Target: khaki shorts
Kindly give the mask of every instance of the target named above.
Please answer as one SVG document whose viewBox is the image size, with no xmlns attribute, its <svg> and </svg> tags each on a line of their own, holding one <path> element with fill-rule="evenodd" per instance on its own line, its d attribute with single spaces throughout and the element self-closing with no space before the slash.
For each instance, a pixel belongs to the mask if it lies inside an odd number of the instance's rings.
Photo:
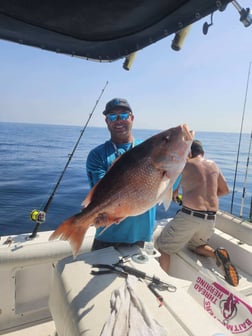
<svg viewBox="0 0 252 336">
<path fill-rule="evenodd" d="M 195 250 L 196 247 L 207 244 L 210 238 L 214 234 L 215 220 L 207 220 L 192 216 L 184 213 L 180 211 L 175 217 L 175 218 L 166 225 L 158 237 L 155 242 L 155 248 L 156 248 L 170 255 L 176 253 L 188 244 L 188 246 L 191 250 Z"/>
</svg>

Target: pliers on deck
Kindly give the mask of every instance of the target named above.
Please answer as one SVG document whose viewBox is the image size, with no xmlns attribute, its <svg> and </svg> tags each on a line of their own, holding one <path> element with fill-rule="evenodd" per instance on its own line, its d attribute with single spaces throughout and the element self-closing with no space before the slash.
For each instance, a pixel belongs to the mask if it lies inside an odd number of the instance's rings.
<svg viewBox="0 0 252 336">
<path fill-rule="evenodd" d="M 91 267 L 101 269 L 97 271 L 93 270 L 91 272 L 92 275 L 101 275 L 115 273 L 126 278 L 128 275 L 129 274 L 121 269 L 117 269 L 119 268 L 115 265 L 101 264 L 93 264 Z M 103 269 L 105 270 L 100 270 Z"/>
<path fill-rule="evenodd" d="M 144 279 L 149 281 L 151 281 L 149 282 L 156 286 L 154 287 L 160 290 L 166 290 L 170 292 L 176 292 L 177 288 L 173 285 L 164 282 L 159 279 L 158 277 L 154 276 L 150 276 L 146 274 L 146 273 L 129 266 L 124 265 L 125 260 L 118 260 L 120 261 L 115 264 L 111 265 L 105 264 L 96 264 L 92 265 L 93 267 L 106 269 L 104 270 L 94 271 L 93 269 L 90 274 L 95 275 L 108 274 L 113 272 L 124 277 L 126 277 L 130 274 L 136 276 L 137 278 Z"/>
</svg>

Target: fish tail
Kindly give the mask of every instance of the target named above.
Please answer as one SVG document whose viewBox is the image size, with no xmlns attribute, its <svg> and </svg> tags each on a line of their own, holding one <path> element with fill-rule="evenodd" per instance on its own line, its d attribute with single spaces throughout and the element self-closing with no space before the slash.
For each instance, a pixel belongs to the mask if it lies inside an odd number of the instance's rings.
<svg viewBox="0 0 252 336">
<path fill-rule="evenodd" d="M 74 258 L 75 257 L 76 257 L 79 251 L 83 241 L 85 234 L 88 229 L 90 225 L 91 224 L 87 222 L 83 224 L 83 223 L 80 222 L 78 214 L 67 219 L 53 232 L 49 238 L 49 240 L 53 240 L 59 238 L 62 240 L 68 240 L 71 246 Z"/>
</svg>

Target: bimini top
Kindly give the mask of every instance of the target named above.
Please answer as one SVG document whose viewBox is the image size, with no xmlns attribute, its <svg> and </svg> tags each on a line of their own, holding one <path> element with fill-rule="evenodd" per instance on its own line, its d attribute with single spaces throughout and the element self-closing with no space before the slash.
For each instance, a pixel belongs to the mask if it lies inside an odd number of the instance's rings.
<svg viewBox="0 0 252 336">
<path fill-rule="evenodd" d="M 103 1 L 99 0 L 8 0 L 0 0 L 0 38 L 19 43 L 65 54 L 101 61 L 112 61 L 126 56 L 176 32 L 212 13 L 217 10 L 223 11 L 231 0 L 130 0 L 126 1 L 114 0 Z"/>
</svg>

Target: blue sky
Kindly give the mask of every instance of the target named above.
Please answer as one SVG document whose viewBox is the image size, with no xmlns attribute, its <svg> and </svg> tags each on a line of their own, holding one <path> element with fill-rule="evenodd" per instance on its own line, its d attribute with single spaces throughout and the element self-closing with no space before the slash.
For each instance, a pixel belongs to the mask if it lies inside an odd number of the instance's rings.
<svg viewBox="0 0 252 336">
<path fill-rule="evenodd" d="M 199 131 L 240 132 L 241 122 L 244 105 L 249 66 L 252 59 L 252 25 L 246 29 L 239 20 L 239 13 L 230 3 L 224 12 L 215 12 L 213 19 L 214 25 L 210 27 L 207 35 L 203 35 L 202 30 L 203 23 L 210 20 L 210 15 L 193 25 L 180 52 L 175 52 L 170 47 L 173 35 L 166 38 L 138 52 L 134 64 L 129 72 L 122 69 L 123 59 L 109 63 L 102 63 L 84 60 L 0 40 L 1 79 L 0 84 L 0 121 L 77 125 L 83 125 L 91 112 L 106 82 L 109 83 L 90 122 L 89 126 L 105 126 L 102 111 L 107 101 L 115 97 L 123 97 L 128 99 L 135 115 L 135 128 L 152 129 L 165 129 L 186 122 L 190 128 Z M 252 127 L 252 64 L 244 120 L 243 131 L 250 134 Z M 240 4 L 246 8 L 252 6 L 251 0 L 240 0 Z"/>
</svg>

